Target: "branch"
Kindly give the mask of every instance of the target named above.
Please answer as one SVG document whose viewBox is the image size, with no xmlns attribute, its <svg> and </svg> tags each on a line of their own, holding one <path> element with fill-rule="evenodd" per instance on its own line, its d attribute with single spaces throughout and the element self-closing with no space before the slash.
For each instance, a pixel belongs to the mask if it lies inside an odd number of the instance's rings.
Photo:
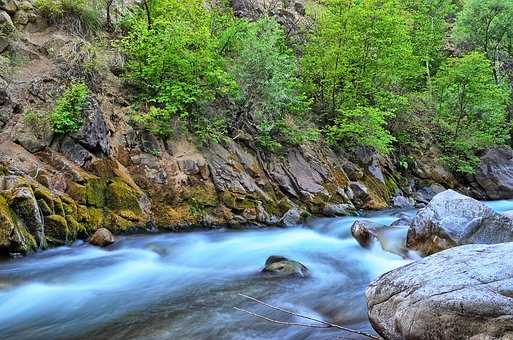
<svg viewBox="0 0 513 340">
<path fill-rule="evenodd" d="M 251 315 L 265 320 L 270 322 L 275 323 L 282 325 L 293 326 L 297 326 L 315 328 L 330 328 L 330 326 L 322 325 L 314 325 L 298 323 L 288 322 L 276 320 L 267 317 L 247 310 L 236 307 L 232 307 L 235 309 L 239 311 L 241 311 Z"/>
<path fill-rule="evenodd" d="M 361 335 L 373 339 L 380 340 L 381 338 L 368 333 L 356 330 L 350 329 L 349 328 L 311 317 L 303 315 L 268 304 L 262 301 L 250 296 L 240 293 L 238 295 L 275 310 L 277 310 L 287 314 L 317 322 L 322 324 L 325 326 L 320 326 L 301 324 L 285 323 L 281 321 L 275 323 L 294 325 L 299 326 L 319 328 L 336 328 L 348 332 Z M 269 319 L 263 316 L 234 307 L 235 309 L 243 311 L 250 314 L 264 319 L 273 322 L 277 321 L 275 320 Z"/>
</svg>

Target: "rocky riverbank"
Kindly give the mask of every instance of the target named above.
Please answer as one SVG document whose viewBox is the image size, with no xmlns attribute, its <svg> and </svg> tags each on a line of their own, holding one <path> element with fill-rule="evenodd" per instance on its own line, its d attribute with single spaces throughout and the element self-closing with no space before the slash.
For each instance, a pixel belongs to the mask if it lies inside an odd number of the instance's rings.
<svg viewBox="0 0 513 340">
<path fill-rule="evenodd" d="M 1 42 L 0 117 L 0 215 L 4 222 L 0 227 L 0 253 L 26 253 L 49 246 L 68 243 L 78 238 L 85 238 L 103 226 L 118 234 L 138 230 L 186 230 L 193 227 L 294 224 L 311 215 L 333 216 L 350 214 L 359 209 L 381 209 L 394 206 L 403 207 L 424 205 L 437 193 L 447 188 L 454 188 L 478 198 L 498 198 L 507 196 L 512 185 L 510 175 L 513 171 L 513 152 L 509 149 L 493 150 L 484 156 L 475 178 L 457 178 L 436 161 L 439 151 L 433 148 L 426 154 L 416 156 L 413 166 L 406 171 L 394 157 L 384 157 L 363 148 L 353 153 L 335 152 L 322 143 L 305 145 L 276 155 L 253 149 L 248 141 L 252 137 L 240 135 L 236 140 L 226 140 L 220 144 L 198 145 L 193 138 L 185 136 L 163 140 L 133 126 L 131 119 L 133 110 L 129 103 L 133 97 L 118 75 L 123 56 L 110 47 L 96 51 L 88 39 L 69 32 L 65 26 L 56 25 L 41 16 L 30 1 L 1 1 L 0 6 L 1 27 L 8 33 Z M 65 136 L 56 134 L 45 128 L 45 121 L 26 120 L 27 112 L 49 112 L 70 75 L 90 79 L 92 91 L 85 113 L 85 121 L 80 131 Z M 291 12 L 294 17 L 298 15 L 297 6 Z M 88 64 L 100 64 L 94 68 L 87 68 Z"/>
<path fill-rule="evenodd" d="M 414 218 L 401 220 L 389 227 L 356 220 L 352 228 L 353 236 L 362 244 L 369 244 L 375 238 L 379 240 L 385 250 L 401 254 L 406 257 L 413 251 L 427 257 L 385 274 L 370 285 L 367 291 L 369 318 L 375 330 L 386 339 L 508 339 L 512 336 L 513 306 L 511 295 L 513 279 L 509 257 L 513 244 L 513 221 L 509 213 L 499 214 L 485 204 L 450 189 L 435 196 L 425 208 L 419 210 Z M 400 242 L 391 247 L 386 243 L 387 233 L 396 228 L 402 230 Z"/>
</svg>

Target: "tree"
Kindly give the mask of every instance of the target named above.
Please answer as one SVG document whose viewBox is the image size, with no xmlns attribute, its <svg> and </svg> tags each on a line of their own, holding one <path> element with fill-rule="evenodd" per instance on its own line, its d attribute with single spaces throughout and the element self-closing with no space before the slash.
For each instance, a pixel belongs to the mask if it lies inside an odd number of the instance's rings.
<svg viewBox="0 0 513 340">
<path fill-rule="evenodd" d="M 316 101 L 316 107 L 327 115 L 328 121 L 335 119 L 338 111 L 341 107 L 352 108 L 356 106 L 378 105 L 386 93 L 393 93 L 419 71 L 413 53 L 409 33 L 407 14 L 395 0 L 368 0 L 355 2 L 348 0 L 328 0 L 323 5 L 314 9 L 314 15 L 317 19 L 317 26 L 306 49 L 303 63 L 305 80 L 310 93 Z"/>
<path fill-rule="evenodd" d="M 236 116 L 233 120 L 232 127 L 243 128 L 250 133 L 259 135 L 259 144 L 272 148 L 281 146 L 276 138 L 286 142 L 297 142 L 296 138 L 302 139 L 300 130 L 297 126 L 297 119 L 309 108 L 305 97 L 300 90 L 299 70 L 296 58 L 293 52 L 286 44 L 284 30 L 273 18 L 264 17 L 254 22 L 250 22 L 243 20 L 236 21 L 224 34 L 229 40 L 229 45 L 226 49 L 226 58 L 230 59 L 228 70 L 237 83 L 242 95 L 238 99 L 239 108 Z"/>
<path fill-rule="evenodd" d="M 462 11 L 458 15 L 453 36 L 456 42 L 466 51 L 477 50 L 481 51 L 490 59 L 492 63 L 495 81 L 500 83 L 498 65 L 502 54 L 506 53 L 510 58 L 513 51 L 513 45 L 511 44 L 513 37 L 513 29 L 511 25 L 513 18 L 513 0 L 467 0 L 464 4 Z"/>
<path fill-rule="evenodd" d="M 446 18 L 454 12 L 455 7 L 450 1 L 444 0 L 407 0 L 404 2 L 408 11 L 412 14 L 413 24 L 411 28 L 411 34 L 414 54 L 418 57 L 425 70 L 424 74 L 427 82 L 428 90 L 431 91 L 431 78 L 434 73 L 445 57 L 443 52 L 445 40 L 448 28 Z"/>
<path fill-rule="evenodd" d="M 131 30 L 120 44 L 129 57 L 127 65 L 128 77 L 141 91 L 143 99 L 153 106 L 146 114 L 135 117 L 155 133 L 167 138 L 172 131 L 172 122 L 178 120 L 192 124 L 198 109 L 210 103 L 219 95 L 227 94 L 234 84 L 225 70 L 224 59 L 218 54 L 219 42 L 214 33 L 213 13 L 206 9 L 202 0 L 181 1 L 177 0 L 164 0 L 152 3 L 151 22 L 145 17 L 148 13 L 144 11 L 130 23 Z"/>
<path fill-rule="evenodd" d="M 494 79 L 490 61 L 481 53 L 474 52 L 459 58 L 451 58 L 441 67 L 433 82 L 437 103 L 437 113 L 436 122 L 440 129 L 440 141 L 445 150 L 448 163 L 453 169 L 462 172 L 472 172 L 479 161 L 475 154 L 480 150 L 505 143 L 507 139 L 507 118 L 506 110 L 509 98 L 509 92 L 507 88 L 496 84 Z"/>
</svg>

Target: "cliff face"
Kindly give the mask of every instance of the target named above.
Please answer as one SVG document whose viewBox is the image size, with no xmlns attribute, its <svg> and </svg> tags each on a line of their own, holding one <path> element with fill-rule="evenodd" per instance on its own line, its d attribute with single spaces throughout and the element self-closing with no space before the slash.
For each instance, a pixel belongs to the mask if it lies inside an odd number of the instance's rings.
<svg viewBox="0 0 513 340">
<path fill-rule="evenodd" d="M 345 215 L 357 209 L 381 209 L 392 205 L 407 206 L 416 202 L 423 202 L 441 189 L 435 182 L 451 187 L 458 186 L 457 181 L 428 155 L 419 164 L 417 174 L 422 180 L 402 177 L 391 160 L 363 149 L 349 156 L 336 153 L 325 145 L 306 145 L 278 155 L 251 149 L 242 137 L 206 147 L 197 147 L 193 137 L 183 136 L 163 141 L 145 131 L 135 130 L 130 123 L 131 97 L 119 77 L 123 58 L 109 47 L 98 49 L 86 40 L 70 33 L 62 27 L 49 25 L 27 1 L 0 1 L 0 24 L 7 33 L 0 40 L 0 220 L 0 253 L 25 253 L 50 246 L 68 243 L 78 238 L 85 238 L 101 226 L 118 233 L 144 229 L 183 230 L 193 227 L 293 224 L 310 215 Z M 75 78 L 85 79 L 92 91 L 85 113 L 85 122 L 80 131 L 69 135 L 55 135 L 43 117 L 27 120 L 27 112 L 49 112 L 68 81 Z M 303 12 L 303 2 L 297 2 L 271 10 L 293 23 Z M 256 15 L 253 7 L 247 12 L 249 2 L 235 1 L 235 11 L 241 15 Z"/>
</svg>

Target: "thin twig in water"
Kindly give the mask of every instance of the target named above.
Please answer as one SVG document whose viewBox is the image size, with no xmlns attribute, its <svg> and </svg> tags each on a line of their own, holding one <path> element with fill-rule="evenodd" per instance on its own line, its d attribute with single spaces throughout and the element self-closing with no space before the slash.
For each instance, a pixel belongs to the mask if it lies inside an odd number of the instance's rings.
<svg viewBox="0 0 513 340">
<path fill-rule="evenodd" d="M 324 325 L 314 325 L 298 323 L 281 321 L 273 319 L 267 317 L 247 310 L 236 307 L 232 307 L 236 310 L 244 312 L 251 315 L 265 320 L 271 322 L 283 325 L 292 326 L 310 327 L 313 328 L 330 328 L 330 326 Z"/>
<path fill-rule="evenodd" d="M 275 310 L 281 311 L 282 312 L 288 314 L 320 323 L 326 326 L 322 327 L 316 327 L 319 328 L 336 328 L 348 332 L 361 335 L 369 338 L 374 339 L 380 340 L 381 338 L 368 333 L 356 330 L 351 329 L 346 327 L 331 323 L 326 321 L 303 315 L 271 305 L 264 302 L 253 297 L 240 293 L 238 295 Z M 266 318 L 259 315 L 257 316 L 266 319 Z M 296 326 L 303 325 L 305 324 L 297 324 Z M 248 313 L 253 315 L 256 313 Z M 233 307 L 239 310 L 239 308 Z M 271 321 L 271 319 L 267 321 Z"/>
</svg>

